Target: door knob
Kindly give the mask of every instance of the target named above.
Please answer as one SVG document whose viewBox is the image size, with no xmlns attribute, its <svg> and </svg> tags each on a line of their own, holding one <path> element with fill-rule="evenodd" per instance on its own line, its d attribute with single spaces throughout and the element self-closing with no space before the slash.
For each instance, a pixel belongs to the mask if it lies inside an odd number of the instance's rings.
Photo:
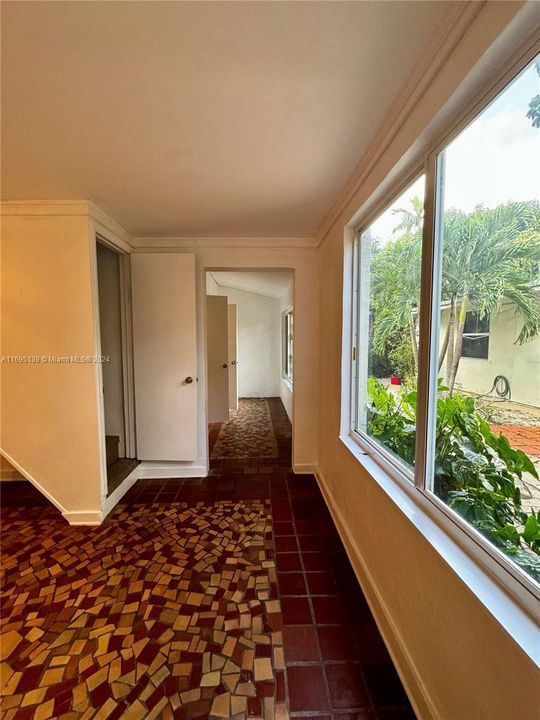
<svg viewBox="0 0 540 720">
<path fill-rule="evenodd" d="M 237 363 L 236 359 L 235 361 L 234 359 L 231 363 L 231 365 L 235 366 Z"/>
<path fill-rule="evenodd" d="M 227 363 L 223 363 L 222 368 L 226 369 L 227 367 Z"/>
<path fill-rule="evenodd" d="M 190 376 L 189 376 L 185 378 L 185 382 L 186 384 L 190 384 L 193 383 L 193 378 Z"/>
</svg>

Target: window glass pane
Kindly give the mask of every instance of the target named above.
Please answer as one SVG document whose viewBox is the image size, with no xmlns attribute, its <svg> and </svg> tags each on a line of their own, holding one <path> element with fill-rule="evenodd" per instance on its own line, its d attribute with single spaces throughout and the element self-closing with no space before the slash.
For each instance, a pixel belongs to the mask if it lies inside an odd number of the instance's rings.
<svg viewBox="0 0 540 720">
<path fill-rule="evenodd" d="M 443 180 L 441 224 L 438 239 L 442 241 L 440 312 L 435 317 L 438 324 L 439 385 L 437 401 L 434 470 L 430 479 L 431 490 L 533 578 L 540 579 L 540 481 L 540 274 L 540 61 L 528 66 L 439 156 Z"/>
<path fill-rule="evenodd" d="M 284 317 L 284 373 L 285 377 L 292 381 L 293 367 L 293 311 L 291 310 L 286 313 Z"/>
<path fill-rule="evenodd" d="M 468 337 L 464 335 L 463 339 L 463 343 L 461 356 L 463 357 L 483 359 L 488 359 L 489 349 L 489 339 L 487 335 L 482 336 L 478 335 Z"/>
<path fill-rule="evenodd" d="M 418 348 L 418 314 L 422 244 L 424 181 L 423 175 L 401 195 L 360 237 L 357 269 L 358 273 L 357 382 L 357 407 L 356 428 L 380 443 L 409 468 L 414 464 L 416 432 L 416 395 Z"/>
<path fill-rule="evenodd" d="M 292 381 L 293 369 L 293 340 L 294 336 L 293 331 L 293 325 L 294 321 L 293 317 L 293 313 L 292 311 L 288 313 L 288 347 L 288 376 Z"/>
</svg>

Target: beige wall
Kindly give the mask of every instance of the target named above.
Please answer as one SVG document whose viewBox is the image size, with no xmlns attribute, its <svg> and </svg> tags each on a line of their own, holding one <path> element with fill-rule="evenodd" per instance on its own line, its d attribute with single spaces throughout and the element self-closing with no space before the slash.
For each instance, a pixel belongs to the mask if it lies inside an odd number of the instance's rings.
<svg viewBox="0 0 540 720">
<path fill-rule="evenodd" d="M 0 456 L 0 480 L 4 481 L 9 480 L 25 480 L 24 476 L 15 469 L 12 464 L 7 461 L 3 456 Z"/>
<path fill-rule="evenodd" d="M 2 355 L 29 356 L 93 356 L 95 339 L 92 309 L 91 258 L 92 253 L 88 216 L 2 215 Z M 18 364 L 2 363 L 1 449 L 12 460 L 65 510 L 71 512 L 101 512 L 101 483 L 98 423 L 96 367 L 92 364 L 59 363 Z"/>
<path fill-rule="evenodd" d="M 280 371 L 279 301 L 274 298 L 243 290 L 220 286 L 216 294 L 227 297 L 228 305 L 237 304 L 238 338 L 237 357 L 238 391 L 238 397 L 275 397 L 279 395 Z"/>
<path fill-rule="evenodd" d="M 207 461 L 207 428 L 205 424 L 205 380 L 206 376 L 205 355 L 205 326 L 206 270 L 294 269 L 295 339 L 295 382 L 293 400 L 294 423 L 293 428 L 293 465 L 298 472 L 314 470 L 317 460 L 318 354 L 318 315 L 314 310 L 318 303 L 317 248 L 298 246 L 285 242 L 282 247 L 250 244 L 246 241 L 212 242 L 191 245 L 184 241 L 168 240 L 165 247 L 163 241 L 134 239 L 134 245 L 140 248 L 143 244 L 153 251 L 158 248 L 164 251 L 192 252 L 196 255 L 197 275 L 197 304 L 199 383 L 199 411 L 198 415 L 199 457 L 198 466 Z"/>
<path fill-rule="evenodd" d="M 321 483 L 356 548 L 352 557 L 406 682 L 422 717 L 434 716 L 443 720 L 514 720 L 538 715 L 538 677 L 532 662 L 398 508 L 340 441 L 341 355 L 344 226 L 374 192 L 391 169 L 396 166 L 439 112 L 471 67 L 511 19 L 519 4 L 489 3 L 482 11 L 469 32 L 454 51 L 445 66 L 403 122 L 385 151 L 380 156 L 324 239 L 319 251 L 319 358 L 319 466 Z M 516 46 L 508 42 L 508 53 Z"/>
</svg>

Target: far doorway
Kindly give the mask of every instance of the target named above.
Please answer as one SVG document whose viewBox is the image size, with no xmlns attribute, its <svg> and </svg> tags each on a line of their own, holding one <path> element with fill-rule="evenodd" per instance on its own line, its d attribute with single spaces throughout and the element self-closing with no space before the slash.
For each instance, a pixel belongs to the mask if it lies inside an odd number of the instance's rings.
<svg viewBox="0 0 540 720">
<path fill-rule="evenodd" d="M 290 453 L 293 386 L 293 320 L 294 272 L 289 270 L 207 271 L 206 276 L 207 306 L 207 364 L 210 463 L 226 459 L 253 460 L 277 459 Z"/>
<path fill-rule="evenodd" d="M 107 472 L 107 496 L 111 495 L 136 467 L 139 463 L 132 455 L 127 429 L 126 382 L 124 367 L 122 293 L 122 258 L 113 248 L 97 241 L 97 266 L 100 328 L 102 364 L 102 383 L 105 429 L 105 445 Z"/>
</svg>

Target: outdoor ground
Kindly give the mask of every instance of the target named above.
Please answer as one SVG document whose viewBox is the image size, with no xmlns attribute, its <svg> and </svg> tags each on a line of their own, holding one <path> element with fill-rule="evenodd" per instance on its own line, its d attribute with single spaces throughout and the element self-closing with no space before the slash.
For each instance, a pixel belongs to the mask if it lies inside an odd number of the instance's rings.
<svg viewBox="0 0 540 720">
<path fill-rule="evenodd" d="M 511 446 L 524 452 L 530 457 L 540 476 L 540 409 L 533 406 L 528 406 L 510 401 L 482 400 L 482 410 L 486 412 L 491 428 L 495 433 L 506 435 Z M 540 510 L 540 481 L 528 472 L 520 483 L 522 495 L 523 509 L 527 511 Z"/>
</svg>

